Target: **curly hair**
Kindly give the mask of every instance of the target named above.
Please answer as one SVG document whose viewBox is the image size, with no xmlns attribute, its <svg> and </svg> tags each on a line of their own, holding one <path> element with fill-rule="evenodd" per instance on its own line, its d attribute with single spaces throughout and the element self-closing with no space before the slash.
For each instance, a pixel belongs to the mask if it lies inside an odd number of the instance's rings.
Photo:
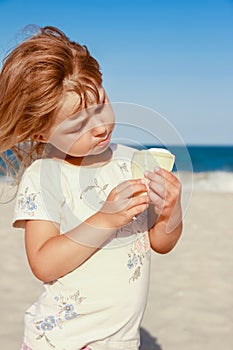
<svg viewBox="0 0 233 350">
<path fill-rule="evenodd" d="M 98 103 L 100 98 L 98 89 L 102 82 L 102 75 L 99 64 L 90 54 L 86 46 L 72 41 L 61 31 L 55 27 L 48 26 L 39 28 L 37 33 L 22 42 L 5 58 L 0 75 L 0 156 L 4 162 L 3 168 L 15 176 L 22 173 L 33 160 L 41 157 L 45 147 L 43 143 L 35 139 L 35 135 L 39 135 L 52 126 L 64 96 L 69 91 L 74 91 L 80 96 L 80 102 L 76 110 L 80 110 L 89 105 L 91 99 Z"/>
</svg>

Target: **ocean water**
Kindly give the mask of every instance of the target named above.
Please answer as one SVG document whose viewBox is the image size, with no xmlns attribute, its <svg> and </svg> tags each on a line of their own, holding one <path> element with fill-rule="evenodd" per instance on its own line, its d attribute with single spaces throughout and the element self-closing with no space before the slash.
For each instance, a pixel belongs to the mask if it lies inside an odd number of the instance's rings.
<svg viewBox="0 0 233 350">
<path fill-rule="evenodd" d="M 193 189 L 200 191 L 216 192 L 229 193 L 233 193 L 233 146 L 205 145 L 189 145 L 185 148 L 180 146 L 170 146 L 166 147 L 176 156 L 176 162 L 174 170 L 180 177 L 181 182 L 183 183 L 184 187 L 189 188 L 193 187 Z M 154 145 L 147 145 L 146 148 L 157 147 Z"/>
<path fill-rule="evenodd" d="M 186 158 L 182 165 L 182 160 L 187 153 L 189 154 L 191 160 L 192 168 L 192 172 L 210 172 L 214 171 L 233 172 L 233 146 L 215 146 L 187 145 L 185 151 L 183 146 L 171 146 L 166 147 L 176 156 L 176 160 L 179 161 L 179 170 L 189 171 Z M 143 146 L 146 148 L 161 147 L 155 145 L 147 145 Z M 141 150 L 144 147 L 140 147 Z"/>
<path fill-rule="evenodd" d="M 233 146 L 215 146 L 189 145 L 185 147 L 177 146 L 168 146 L 167 148 L 175 155 L 176 159 L 174 170 L 184 185 L 187 187 L 193 186 L 196 190 L 207 191 L 233 193 Z M 146 145 L 138 149 L 160 147 L 157 145 Z M 0 182 L 6 181 L 6 180 L 2 173 L 0 173 Z"/>
</svg>

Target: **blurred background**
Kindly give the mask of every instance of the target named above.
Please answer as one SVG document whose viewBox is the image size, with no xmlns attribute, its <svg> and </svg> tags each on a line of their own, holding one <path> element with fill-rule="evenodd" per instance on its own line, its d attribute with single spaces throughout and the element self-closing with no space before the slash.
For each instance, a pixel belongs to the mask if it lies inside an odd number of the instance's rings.
<svg viewBox="0 0 233 350">
<path fill-rule="evenodd" d="M 110 0 L 82 0 L 58 1 L 0 0 L 0 61 L 25 35 L 24 27 L 30 24 L 41 26 L 50 25 L 59 27 L 72 39 L 86 45 L 100 63 L 103 72 L 104 86 L 112 102 L 122 102 L 133 103 L 148 107 L 160 113 L 172 123 L 182 136 L 186 144 L 205 144 L 224 145 L 233 144 L 233 101 L 232 97 L 233 77 L 233 47 L 232 43 L 233 31 L 233 0 L 227 0 Z"/>
</svg>

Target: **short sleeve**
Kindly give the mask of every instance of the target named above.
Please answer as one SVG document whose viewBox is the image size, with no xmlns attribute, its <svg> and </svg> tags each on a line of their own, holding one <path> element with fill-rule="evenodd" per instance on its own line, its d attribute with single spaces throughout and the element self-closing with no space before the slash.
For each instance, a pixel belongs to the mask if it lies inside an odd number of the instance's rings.
<svg viewBox="0 0 233 350">
<path fill-rule="evenodd" d="M 56 185 L 58 177 L 53 166 L 51 166 L 52 162 L 44 163 L 43 168 L 41 165 L 42 161 L 37 160 L 25 172 L 23 176 L 17 192 L 12 225 L 17 228 L 25 228 L 25 220 L 44 220 L 51 221 L 60 225 L 62 198 L 59 197 L 60 191 L 57 190 Z"/>
</svg>

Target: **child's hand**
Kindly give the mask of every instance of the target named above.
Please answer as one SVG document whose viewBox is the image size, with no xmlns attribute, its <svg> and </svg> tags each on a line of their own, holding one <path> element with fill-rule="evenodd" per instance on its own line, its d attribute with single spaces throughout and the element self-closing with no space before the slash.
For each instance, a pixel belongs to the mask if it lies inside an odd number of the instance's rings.
<svg viewBox="0 0 233 350">
<path fill-rule="evenodd" d="M 123 226 L 129 223 L 133 218 L 135 216 L 139 214 L 148 208 L 149 199 L 148 195 L 139 196 L 135 194 L 142 192 L 146 192 L 147 188 L 144 180 L 138 179 L 124 181 L 113 189 L 108 196 L 106 201 L 100 211 L 104 215 L 104 219 L 108 223 L 108 227 L 115 228 Z"/>
<path fill-rule="evenodd" d="M 180 220 L 181 212 L 180 198 L 181 192 L 181 185 L 179 181 L 175 176 L 175 175 L 161 168 L 156 168 L 154 172 L 146 171 L 145 176 L 148 180 L 148 186 L 149 190 L 148 193 L 150 200 L 150 202 L 154 205 L 154 209 L 157 215 L 165 221 L 169 222 L 169 219 L 172 219 L 172 222 Z"/>
</svg>

